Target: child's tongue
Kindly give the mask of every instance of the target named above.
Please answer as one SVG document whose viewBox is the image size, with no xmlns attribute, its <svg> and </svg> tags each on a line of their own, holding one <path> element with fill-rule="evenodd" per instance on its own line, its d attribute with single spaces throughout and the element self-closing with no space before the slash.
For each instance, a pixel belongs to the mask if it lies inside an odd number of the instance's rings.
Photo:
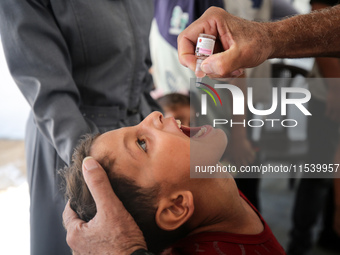
<svg viewBox="0 0 340 255">
<path fill-rule="evenodd" d="M 201 127 L 187 127 L 182 125 L 181 128 L 181 129 L 185 135 L 189 136 L 187 137 L 192 137 L 197 133 L 200 131 Z"/>
</svg>

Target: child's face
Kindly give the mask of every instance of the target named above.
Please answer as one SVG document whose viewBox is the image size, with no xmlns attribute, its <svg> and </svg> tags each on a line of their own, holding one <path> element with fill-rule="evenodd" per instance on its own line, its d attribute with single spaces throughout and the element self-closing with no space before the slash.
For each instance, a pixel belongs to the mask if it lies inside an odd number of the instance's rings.
<svg viewBox="0 0 340 255">
<path fill-rule="evenodd" d="M 154 112 L 137 126 L 123 128 L 105 133 L 96 138 L 91 148 L 91 155 L 97 160 L 102 163 L 106 160 L 106 165 L 110 165 L 110 169 L 114 171 L 118 174 L 136 181 L 136 184 L 142 187 L 150 187 L 160 183 L 178 184 L 190 180 L 190 164 L 196 161 L 200 164 L 205 161 L 208 164 L 216 164 L 223 153 L 227 142 L 225 134 L 221 130 L 208 127 L 206 133 L 199 137 L 189 137 L 183 131 L 190 129 L 182 127 L 183 132 L 178 125 L 173 117 L 165 118 L 158 112 Z"/>
</svg>

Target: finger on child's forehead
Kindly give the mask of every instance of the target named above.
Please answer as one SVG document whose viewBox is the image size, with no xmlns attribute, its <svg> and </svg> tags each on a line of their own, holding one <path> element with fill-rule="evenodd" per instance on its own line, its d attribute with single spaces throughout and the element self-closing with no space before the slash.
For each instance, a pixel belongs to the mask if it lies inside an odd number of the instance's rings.
<svg viewBox="0 0 340 255">
<path fill-rule="evenodd" d="M 110 211 L 115 210 L 117 206 L 123 206 L 118 198 L 115 194 L 112 188 L 108 177 L 105 171 L 97 161 L 91 157 L 86 157 L 83 162 L 83 173 L 85 181 L 91 193 L 96 204 L 97 214 L 105 213 L 106 211 Z"/>
</svg>

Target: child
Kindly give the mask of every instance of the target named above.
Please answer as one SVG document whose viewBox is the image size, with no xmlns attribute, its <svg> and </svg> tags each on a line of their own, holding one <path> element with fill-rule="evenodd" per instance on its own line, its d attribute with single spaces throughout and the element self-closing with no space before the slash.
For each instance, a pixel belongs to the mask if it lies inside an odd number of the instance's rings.
<svg viewBox="0 0 340 255">
<path fill-rule="evenodd" d="M 133 217 L 142 231 L 150 251 L 166 254 L 247 254 L 285 254 L 284 250 L 276 240 L 268 226 L 256 210 L 238 190 L 233 178 L 217 179 L 190 179 L 190 167 L 197 165 L 211 165 L 216 164 L 222 155 L 227 144 L 227 140 L 223 131 L 208 126 L 193 129 L 183 126 L 176 122 L 174 118 L 163 118 L 162 113 L 154 112 L 138 125 L 108 132 L 97 136 L 88 136 L 75 151 L 72 165 L 63 171 L 66 181 L 66 193 L 70 201 L 71 208 L 76 211 L 81 219 L 88 221 L 96 215 L 96 207 L 82 175 L 82 160 L 87 156 L 92 156 L 102 165 L 109 177 L 112 186 L 116 194 Z"/>
</svg>

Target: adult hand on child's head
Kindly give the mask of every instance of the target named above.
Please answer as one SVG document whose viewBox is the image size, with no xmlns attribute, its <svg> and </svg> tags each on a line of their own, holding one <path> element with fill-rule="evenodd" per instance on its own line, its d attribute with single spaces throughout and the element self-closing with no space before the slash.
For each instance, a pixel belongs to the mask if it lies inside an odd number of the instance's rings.
<svg viewBox="0 0 340 255">
<path fill-rule="evenodd" d="M 146 244 L 142 233 L 132 217 L 127 211 L 121 202 L 117 197 L 113 191 L 106 173 L 102 167 L 92 157 L 87 157 L 83 162 L 83 175 L 96 204 L 97 212 L 94 218 L 88 222 L 82 221 L 71 208 L 68 201 L 63 214 L 64 225 L 67 231 L 67 242 L 73 251 L 75 255 L 96 254 L 130 254 L 139 249 L 146 249 Z"/>
<path fill-rule="evenodd" d="M 235 77 L 241 75 L 244 68 L 254 67 L 265 61 L 272 54 L 272 47 L 270 39 L 265 26 L 260 23 L 248 21 L 232 15 L 220 8 L 214 7 L 210 7 L 203 15 L 184 30 L 178 37 L 178 54 L 180 63 L 194 71 L 196 66 L 195 47 L 199 34 L 202 33 L 213 35 L 217 37 L 215 53 L 202 62 L 201 69 L 211 78 L 218 78 Z"/>
</svg>

